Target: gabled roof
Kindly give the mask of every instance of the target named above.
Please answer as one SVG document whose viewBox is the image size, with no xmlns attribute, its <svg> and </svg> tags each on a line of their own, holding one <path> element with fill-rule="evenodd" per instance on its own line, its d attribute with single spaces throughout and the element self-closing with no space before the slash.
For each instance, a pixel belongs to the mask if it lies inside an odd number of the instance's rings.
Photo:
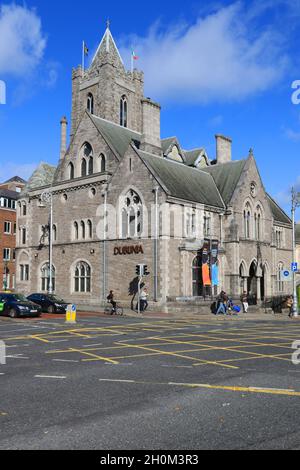
<svg viewBox="0 0 300 470">
<path fill-rule="evenodd" d="M 30 178 L 27 184 L 22 192 L 23 194 L 35 189 L 37 189 L 40 187 L 48 186 L 52 184 L 56 170 L 56 167 L 43 162 L 42 162 L 34 172 Z"/>
<path fill-rule="evenodd" d="M 22 178 L 18 176 L 15 176 L 11 178 L 3 183 L 1 184 L 6 184 L 15 182 L 17 183 L 26 184 L 26 181 Z"/>
<path fill-rule="evenodd" d="M 291 224 L 291 220 L 283 210 L 279 206 L 269 194 L 267 194 L 267 197 L 269 201 L 270 206 L 275 222 L 283 223 L 287 224 Z"/>
<path fill-rule="evenodd" d="M 186 164 L 189 166 L 195 166 L 196 163 L 199 157 L 205 150 L 203 148 L 200 148 L 192 150 L 188 151 L 184 151 L 185 159 Z"/>
<path fill-rule="evenodd" d="M 173 137 L 166 138 L 161 140 L 161 143 L 163 154 L 166 155 L 168 151 L 169 151 L 171 146 L 175 145 L 179 146 L 178 147 L 180 151 L 180 145 L 178 140 L 177 137 L 173 136 Z"/>
<path fill-rule="evenodd" d="M 227 163 L 216 165 L 209 166 L 201 170 L 210 174 L 214 180 L 217 187 L 226 205 L 229 204 L 245 166 L 247 160 L 242 160 L 238 161 L 232 161 Z"/>
<path fill-rule="evenodd" d="M 163 186 L 169 195 L 181 199 L 202 204 L 224 209 L 224 204 L 212 177 L 208 174 L 198 169 L 189 167 L 181 163 L 158 156 L 153 155 L 143 151 L 136 150 L 149 169 L 156 178 Z"/>
<path fill-rule="evenodd" d="M 103 136 L 108 143 L 116 150 L 118 154 L 122 157 L 124 156 L 131 142 L 132 141 L 141 142 L 142 135 L 134 131 L 129 129 L 100 118 L 90 114 L 90 116 L 93 122 L 99 131 Z"/>
<path fill-rule="evenodd" d="M 300 244 L 300 224 L 296 224 L 296 243 L 299 244 Z"/>
</svg>

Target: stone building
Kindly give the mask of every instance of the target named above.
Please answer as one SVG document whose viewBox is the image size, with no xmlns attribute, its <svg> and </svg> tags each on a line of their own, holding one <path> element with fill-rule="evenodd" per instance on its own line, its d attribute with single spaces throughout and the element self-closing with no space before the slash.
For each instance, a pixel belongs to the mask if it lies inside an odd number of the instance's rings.
<svg viewBox="0 0 300 470">
<path fill-rule="evenodd" d="M 244 159 L 232 160 L 232 140 L 222 135 L 216 135 L 216 155 L 211 161 L 203 148 L 184 150 L 176 137 L 161 139 L 160 128 L 160 105 L 143 95 L 144 74 L 136 70 L 127 71 L 108 27 L 90 66 L 86 71 L 79 67 L 72 73 L 72 114 L 69 146 L 67 143 L 67 118 L 61 120 L 61 145 L 60 160 L 57 167 L 41 164 L 22 193 L 19 205 L 27 207 L 26 216 L 22 211 L 18 213 L 17 281 L 19 290 L 26 293 L 47 290 L 49 278 L 48 234 L 49 207 L 44 203 L 43 193 L 51 191 L 53 199 L 53 264 L 52 271 L 57 294 L 78 304 L 98 305 L 106 299 L 109 289 L 114 289 L 117 298 L 125 305 L 133 304 L 137 281 L 136 266 L 143 263 L 147 265 L 150 274 L 145 281 L 149 289 L 151 300 L 160 307 L 179 299 L 200 300 L 223 289 L 238 298 L 243 290 L 251 292 L 258 301 L 275 294 L 290 292 L 291 286 L 281 281 L 280 272 L 290 266 L 292 241 L 291 220 L 266 192 L 252 150 Z M 28 276 L 24 277 L 24 269 L 28 271 Z"/>
</svg>

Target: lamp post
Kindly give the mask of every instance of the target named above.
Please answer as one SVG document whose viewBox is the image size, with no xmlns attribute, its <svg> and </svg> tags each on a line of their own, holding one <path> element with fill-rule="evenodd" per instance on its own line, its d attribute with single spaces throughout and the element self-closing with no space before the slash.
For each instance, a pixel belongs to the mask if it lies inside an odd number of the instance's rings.
<svg viewBox="0 0 300 470">
<path fill-rule="evenodd" d="M 300 207 L 300 193 L 296 192 L 294 188 L 292 188 L 292 219 L 293 247 L 293 262 L 297 261 L 296 260 L 296 243 L 295 222 L 295 213 L 297 208 Z M 299 313 L 298 312 L 298 300 L 297 296 L 296 279 L 296 273 L 297 272 L 293 271 L 293 315 L 294 317 L 298 317 Z"/>
<path fill-rule="evenodd" d="M 42 193 L 41 198 L 43 203 L 50 208 L 49 225 L 49 282 L 48 293 L 51 294 L 53 293 L 53 272 L 52 268 L 53 264 L 53 236 L 52 238 L 53 230 L 53 197 L 52 192 L 48 191 Z"/>
</svg>

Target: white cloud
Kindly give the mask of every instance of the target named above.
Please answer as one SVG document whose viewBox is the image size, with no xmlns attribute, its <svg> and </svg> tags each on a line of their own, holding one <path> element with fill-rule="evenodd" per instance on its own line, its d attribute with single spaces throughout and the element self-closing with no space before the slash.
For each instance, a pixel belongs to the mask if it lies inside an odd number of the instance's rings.
<svg viewBox="0 0 300 470">
<path fill-rule="evenodd" d="M 30 75 L 40 62 L 43 57 L 46 44 L 46 40 L 42 32 L 41 21 L 34 10 L 14 4 L 0 6 L 0 75 L 10 75 L 19 76 Z"/>
<path fill-rule="evenodd" d="M 253 12 L 248 11 L 244 5 L 239 2 L 223 8 L 198 19 L 194 25 L 179 24 L 163 32 L 157 24 L 151 28 L 146 37 L 136 37 L 131 39 L 140 58 L 139 67 L 145 72 L 146 93 L 158 100 L 171 100 L 175 102 L 181 102 L 190 101 L 200 103 L 215 101 L 221 102 L 242 100 L 252 95 L 266 90 L 280 80 L 285 72 L 288 61 L 287 57 L 283 51 L 284 38 L 279 35 L 276 28 L 266 27 L 262 30 L 258 25 L 258 18 L 253 18 Z M 123 57 L 130 57 L 129 46 L 121 49 Z"/>
</svg>

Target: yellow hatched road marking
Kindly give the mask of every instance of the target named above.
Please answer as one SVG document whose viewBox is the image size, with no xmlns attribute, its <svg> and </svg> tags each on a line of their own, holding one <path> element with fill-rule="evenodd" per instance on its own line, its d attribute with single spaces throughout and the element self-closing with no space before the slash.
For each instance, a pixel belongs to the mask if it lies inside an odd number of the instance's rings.
<svg viewBox="0 0 300 470">
<path fill-rule="evenodd" d="M 160 353 L 162 355 L 167 355 L 175 357 L 178 357 L 204 363 L 207 364 L 217 365 L 228 368 L 234 369 L 238 369 L 238 367 L 234 366 L 227 365 L 220 362 L 203 360 L 189 356 L 188 356 L 174 352 L 161 351 L 156 349 L 150 348 L 143 346 L 136 345 L 132 345 L 131 347 L 148 351 L 156 353 Z M 191 351 L 182 351 L 185 352 L 194 352 L 194 350 L 189 350 Z"/>
<path fill-rule="evenodd" d="M 71 351 L 81 353 L 81 354 L 93 357 L 93 358 L 98 360 L 100 361 L 109 362 L 114 364 L 118 364 L 120 363 L 116 361 L 109 358 L 104 357 L 100 356 L 91 353 L 80 351 L 82 350 L 74 349 L 73 348 L 69 350 Z"/>
<path fill-rule="evenodd" d="M 290 356 L 290 353 L 274 355 L 269 355 L 252 352 L 242 351 L 237 349 L 233 349 L 230 347 L 223 347 L 211 346 L 203 344 L 198 344 L 198 345 L 208 349 L 206 349 L 206 350 L 211 351 L 215 351 L 220 350 L 224 351 L 237 352 L 241 354 L 245 354 L 254 356 L 260 358 L 273 358 L 285 361 L 290 361 L 290 359 L 287 359 L 280 356 Z M 188 345 L 192 343 L 186 342 L 182 342 L 178 341 L 170 340 L 170 344 L 186 344 Z M 231 360 L 221 359 L 222 362 L 228 362 Z M 194 360 L 199 361 L 200 366 L 203 361 Z M 155 338 L 158 340 L 161 338 Z M 202 351 L 205 351 L 205 349 L 202 349 Z M 195 366 L 199 364 L 194 364 Z"/>
</svg>

